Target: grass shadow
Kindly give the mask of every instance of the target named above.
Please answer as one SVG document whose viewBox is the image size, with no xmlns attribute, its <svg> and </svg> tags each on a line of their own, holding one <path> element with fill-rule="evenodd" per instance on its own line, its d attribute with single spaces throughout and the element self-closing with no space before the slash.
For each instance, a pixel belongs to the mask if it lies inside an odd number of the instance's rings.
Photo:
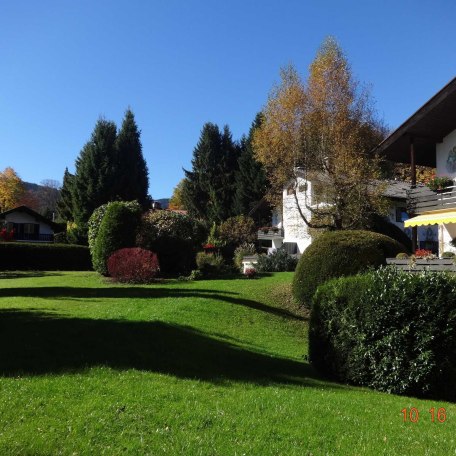
<svg viewBox="0 0 456 456">
<path fill-rule="evenodd" d="M 215 382 L 230 380 L 265 384 L 272 383 L 315 384 L 319 378 L 308 364 L 286 359 L 268 356 L 239 347 L 228 342 L 215 339 L 191 328 L 156 321 L 150 322 L 69 318 L 56 314 L 11 309 L 0 311 L 0 375 L 7 376 L 56 374 L 79 371 L 95 366 L 108 366 L 115 369 L 135 369 L 168 374 L 183 378 L 189 378 Z"/>
<path fill-rule="evenodd" d="M 38 271 L 0 271 L 0 279 L 5 279 L 28 278 L 47 277 L 56 276 L 60 276 L 64 275 L 60 272 L 56 271 L 48 272 L 50 271 Z"/>
<path fill-rule="evenodd" d="M 211 299 L 247 307 L 278 316 L 289 319 L 300 320 L 306 320 L 306 318 L 284 309 L 267 305 L 257 301 L 237 297 L 238 294 L 234 292 L 209 289 L 192 289 L 165 287 L 140 287 L 125 286 L 121 287 L 101 288 L 75 287 L 48 287 L 0 288 L 0 297 L 36 297 L 56 299 L 87 299 L 96 298 L 119 299 L 125 298 L 144 299 L 172 298 L 176 299 L 181 298 L 198 298 Z"/>
</svg>

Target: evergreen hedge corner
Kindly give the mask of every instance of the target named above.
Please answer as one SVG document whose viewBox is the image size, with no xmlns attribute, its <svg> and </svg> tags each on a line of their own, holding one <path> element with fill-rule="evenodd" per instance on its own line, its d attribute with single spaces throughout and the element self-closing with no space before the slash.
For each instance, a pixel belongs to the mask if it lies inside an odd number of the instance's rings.
<svg viewBox="0 0 456 456">
<path fill-rule="evenodd" d="M 313 296 L 318 286 L 330 279 L 337 277 L 354 275 L 371 267 L 375 268 L 386 264 L 386 258 L 395 258 L 398 253 L 405 252 L 405 247 L 395 240 L 384 235 L 368 231 L 358 230 L 348 230 L 344 231 L 334 231 L 324 233 L 319 237 L 304 251 L 297 265 L 292 285 L 293 295 L 296 301 L 304 307 L 311 307 Z"/>
<path fill-rule="evenodd" d="M 456 278 L 451 274 L 439 272 L 408 273 L 390 266 L 356 276 L 334 279 L 320 286 L 314 296 L 309 329 L 309 356 L 311 364 L 319 371 L 336 380 L 369 387 L 385 392 L 452 401 L 456 400 L 454 385 L 456 381 Z"/>
<path fill-rule="evenodd" d="M 108 258 L 116 251 L 126 247 L 135 247 L 136 234 L 140 218 L 140 214 L 136 211 L 132 210 L 127 206 L 121 202 L 114 202 L 108 205 L 108 206 L 101 222 L 92 252 L 92 256 L 93 268 L 98 272 L 104 275 L 108 275 L 107 262 Z"/>
</svg>

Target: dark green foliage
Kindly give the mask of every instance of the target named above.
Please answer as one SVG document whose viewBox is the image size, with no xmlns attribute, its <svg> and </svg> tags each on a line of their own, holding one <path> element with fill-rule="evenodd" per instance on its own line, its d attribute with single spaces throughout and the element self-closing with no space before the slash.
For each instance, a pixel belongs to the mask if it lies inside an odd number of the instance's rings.
<svg viewBox="0 0 456 456">
<path fill-rule="evenodd" d="M 454 252 L 448 251 L 442 253 L 441 257 L 446 259 L 453 258 L 456 256 Z"/>
<path fill-rule="evenodd" d="M 143 216 L 137 242 L 140 247 L 157 253 L 159 260 L 161 272 L 167 274 L 181 274 L 190 272 L 195 266 L 195 257 L 197 249 L 200 247 L 207 234 L 202 228 L 200 223 L 197 222 L 189 216 L 169 211 L 159 210 L 161 211 L 150 211 Z"/>
<path fill-rule="evenodd" d="M 149 203 L 148 191 L 149 183 L 147 166 L 142 153 L 142 145 L 140 139 L 140 132 L 135 121 L 134 115 L 130 109 L 127 109 L 121 128 L 118 134 L 116 141 L 119 174 L 116 183 L 116 188 L 115 192 L 117 199 L 128 201 L 136 199 L 145 210 Z"/>
<path fill-rule="evenodd" d="M 66 221 L 73 220 L 74 204 L 73 205 L 74 181 L 74 175 L 70 174 L 67 167 L 64 173 L 62 186 L 60 190 L 60 196 L 59 200 L 57 204 L 58 218 L 61 220 Z"/>
<path fill-rule="evenodd" d="M 297 258 L 292 256 L 282 249 L 278 249 L 269 255 L 259 255 L 257 264 L 256 269 L 260 272 L 279 272 L 294 271 L 298 262 Z"/>
<path fill-rule="evenodd" d="M 221 223 L 219 230 L 219 234 L 221 238 L 226 244 L 230 244 L 234 246 L 238 246 L 243 243 L 251 243 L 256 241 L 257 230 L 254 222 L 252 218 L 240 214 L 239 216 L 231 217 Z"/>
<path fill-rule="evenodd" d="M 88 241 L 89 249 L 92 251 L 94 247 L 97 236 L 104 216 L 109 206 L 113 204 L 113 201 L 108 203 L 104 204 L 94 210 L 88 221 Z M 117 203 L 121 203 L 123 205 L 133 213 L 136 219 L 139 214 L 141 214 L 141 207 L 137 201 L 121 201 Z"/>
<path fill-rule="evenodd" d="M 89 251 L 86 246 L 62 244 L 49 244 L 9 242 L 7 243 L 0 243 L 0 270 L 46 270 L 50 271 L 55 270 L 72 270 L 77 271 L 92 270 Z"/>
<path fill-rule="evenodd" d="M 116 251 L 128 247 L 134 247 L 136 238 L 137 228 L 139 224 L 140 215 L 137 211 L 133 211 L 121 202 L 112 202 L 107 208 L 102 220 L 94 245 L 92 252 L 92 256 L 93 268 L 101 274 L 107 275 L 107 259 Z"/>
<path fill-rule="evenodd" d="M 331 278 L 354 275 L 370 267 L 376 267 L 386 264 L 385 258 L 395 258 L 398 253 L 405 251 L 404 247 L 396 241 L 386 236 L 373 232 L 358 230 L 349 230 L 345 231 L 336 231 L 323 233 L 305 250 L 298 263 L 293 281 L 293 294 L 297 302 L 303 306 L 310 307 L 312 298 L 318 286 Z"/>
<path fill-rule="evenodd" d="M 243 215 L 250 215 L 250 213 L 259 203 L 265 195 L 267 190 L 267 179 L 262 165 L 254 159 L 252 146 L 253 136 L 255 129 L 260 127 L 262 119 L 261 113 L 258 113 L 251 127 L 247 138 L 243 137 L 241 141 L 241 151 L 239 159 L 239 166 L 235 180 L 236 189 L 234 198 L 233 209 L 236 214 Z"/>
<path fill-rule="evenodd" d="M 375 232 L 385 235 L 397 241 L 405 247 L 406 251 L 410 254 L 412 251 L 412 243 L 410 238 L 406 235 L 404 231 L 397 226 L 390 222 L 385 218 L 376 214 L 372 216 L 370 229 Z"/>
<path fill-rule="evenodd" d="M 76 170 L 74 178 L 73 204 L 74 209 L 73 216 L 79 227 L 82 227 L 86 225 L 91 214 L 96 208 L 105 203 L 119 198 L 113 192 L 116 188 L 116 180 L 119 175 L 117 153 L 115 145 L 116 139 L 116 125 L 112 122 L 100 119 L 97 123 L 92 134 L 90 141 L 85 145 L 76 161 Z"/>
<path fill-rule="evenodd" d="M 206 123 L 203 127 L 199 141 L 193 152 L 192 167 L 191 171 L 184 170 L 186 176 L 182 190 L 182 201 L 191 216 L 206 220 L 209 225 L 214 222 L 219 223 L 234 214 L 233 209 L 233 204 L 235 189 L 235 174 L 238 168 L 239 148 L 233 141 L 229 128 L 226 125 L 221 133 L 219 127 L 211 123 Z"/>
<path fill-rule="evenodd" d="M 412 274 L 392 268 L 384 268 L 359 276 L 335 279 L 319 287 L 314 298 L 309 333 L 309 346 L 310 360 L 317 369 L 338 380 L 371 387 L 392 393 L 430 397 L 454 401 L 456 397 L 454 386 L 456 379 L 456 277 L 443 273 L 430 273 Z"/>
</svg>

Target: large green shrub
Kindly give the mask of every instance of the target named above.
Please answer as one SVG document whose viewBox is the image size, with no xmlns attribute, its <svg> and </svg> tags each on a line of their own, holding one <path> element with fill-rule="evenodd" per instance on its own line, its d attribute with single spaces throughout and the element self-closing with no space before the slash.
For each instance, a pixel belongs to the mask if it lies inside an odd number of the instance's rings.
<svg viewBox="0 0 456 456">
<path fill-rule="evenodd" d="M 207 234 L 200 223 L 186 215 L 169 211 L 159 210 L 161 211 L 150 211 L 143 216 L 137 240 L 138 246 L 142 248 L 156 252 L 159 258 L 160 268 L 161 272 L 173 274 L 182 273 L 186 273 L 195 268 L 195 258 L 197 249 L 200 247 Z"/>
<path fill-rule="evenodd" d="M 135 210 L 133 210 L 121 202 L 114 202 L 109 204 L 102 219 L 92 250 L 92 260 L 94 269 L 104 275 L 108 275 L 107 261 L 111 254 L 120 249 L 128 247 L 134 247 L 135 243 L 140 214 Z"/>
<path fill-rule="evenodd" d="M 449 400 L 456 400 L 454 385 L 456 378 L 456 278 L 446 273 L 411 273 L 387 267 L 358 276 L 334 279 L 319 287 L 314 297 L 309 330 L 309 353 L 311 362 L 317 369 L 338 380 L 394 393 L 421 396 L 427 396 Z"/>
<path fill-rule="evenodd" d="M 251 243 L 256 241 L 257 232 L 254 220 L 250 217 L 239 215 L 240 216 L 231 217 L 220 224 L 219 231 L 220 237 L 228 244 L 235 246 L 237 246 L 243 243 Z"/>
<path fill-rule="evenodd" d="M 318 286 L 331 278 L 354 275 L 370 267 L 376 267 L 386 264 L 385 258 L 394 257 L 400 252 L 406 251 L 404 247 L 396 241 L 386 236 L 377 233 L 359 230 L 347 231 L 326 232 L 317 238 L 305 251 L 301 257 L 297 266 L 293 281 L 293 294 L 298 303 L 304 306 L 310 307 L 312 298 Z"/>
<path fill-rule="evenodd" d="M 259 255 L 257 263 L 256 268 L 258 272 L 277 272 L 294 271 L 298 262 L 297 258 L 292 256 L 282 249 L 279 249 L 267 255 Z"/>
<path fill-rule="evenodd" d="M 0 243 L 0 270 L 91 270 L 91 264 L 89 250 L 87 246 L 64 244 L 48 244 L 34 243 L 9 242 L 5 243 Z"/>
<path fill-rule="evenodd" d="M 115 202 L 109 202 L 96 208 L 90 217 L 88 223 L 88 244 L 91 251 L 93 250 L 95 243 L 96 238 L 102 222 L 104 216 L 109 206 Z M 141 207 L 137 201 L 122 201 L 120 202 L 116 202 L 116 204 L 120 203 L 129 209 L 134 214 L 141 214 Z"/>
</svg>

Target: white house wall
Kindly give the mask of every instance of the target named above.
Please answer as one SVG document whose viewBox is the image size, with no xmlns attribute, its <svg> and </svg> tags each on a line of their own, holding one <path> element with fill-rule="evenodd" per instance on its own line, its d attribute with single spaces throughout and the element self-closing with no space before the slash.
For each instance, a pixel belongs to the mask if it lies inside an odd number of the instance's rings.
<svg viewBox="0 0 456 456">
<path fill-rule="evenodd" d="M 454 130 L 444 138 L 442 143 L 436 143 L 436 168 L 438 176 L 448 176 L 452 178 L 456 178 L 456 130 Z"/>
<path fill-rule="evenodd" d="M 283 242 L 296 242 L 300 254 L 311 244 L 311 237 L 308 231 L 308 227 L 302 219 L 299 212 L 294 195 L 287 195 L 287 188 L 283 192 L 283 218 L 282 222 L 285 235 Z M 310 219 L 310 212 L 305 208 L 307 194 L 308 201 L 310 201 L 311 189 L 311 183 L 307 182 L 302 178 L 298 178 L 298 184 L 297 195 L 300 208 L 307 218 Z M 304 191 L 298 192 L 300 187 L 307 189 Z"/>
<path fill-rule="evenodd" d="M 40 225 L 40 234 L 53 234 L 52 228 L 48 225 L 42 222 L 37 220 L 31 215 L 25 212 L 12 212 L 12 213 L 5 215 L 5 221 L 7 222 L 21 224 L 25 223 L 38 224 Z"/>
</svg>

